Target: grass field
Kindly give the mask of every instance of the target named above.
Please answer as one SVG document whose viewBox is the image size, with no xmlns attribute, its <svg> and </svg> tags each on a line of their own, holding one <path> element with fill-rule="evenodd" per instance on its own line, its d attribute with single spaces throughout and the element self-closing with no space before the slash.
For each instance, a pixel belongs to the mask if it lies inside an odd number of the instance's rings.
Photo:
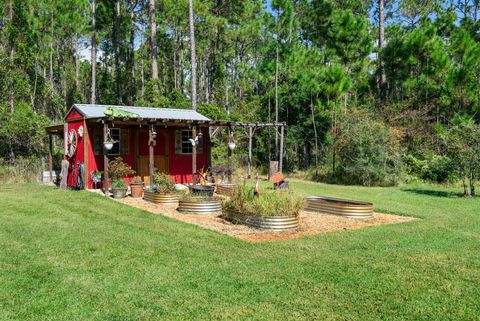
<svg viewBox="0 0 480 321">
<path fill-rule="evenodd" d="M 89 192 L 70 192 L 37 185 L 0 185 L 0 320 L 186 320 L 190 319 L 321 320 L 480 320 L 480 199 L 458 198 L 452 191 L 424 186 L 410 186 L 395 188 L 370 188 L 338 186 L 292 181 L 291 188 L 305 195 L 312 194 L 373 201 L 378 211 L 422 218 L 413 222 L 331 233 L 284 242 L 252 244 L 194 226 L 125 206 Z"/>
</svg>

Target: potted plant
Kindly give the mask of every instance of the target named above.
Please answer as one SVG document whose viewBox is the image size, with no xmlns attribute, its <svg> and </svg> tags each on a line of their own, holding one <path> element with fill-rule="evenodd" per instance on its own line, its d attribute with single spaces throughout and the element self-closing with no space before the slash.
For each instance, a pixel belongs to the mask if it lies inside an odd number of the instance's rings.
<svg viewBox="0 0 480 321">
<path fill-rule="evenodd" d="M 96 170 L 91 172 L 91 176 L 94 188 L 96 188 L 98 184 L 102 182 L 102 172 Z"/>
<path fill-rule="evenodd" d="M 124 198 L 126 195 L 127 187 L 123 178 L 133 175 L 135 172 L 128 164 L 124 163 L 122 157 L 116 157 L 114 160 L 110 161 L 108 166 L 109 172 L 111 176 L 111 191 L 114 198 Z"/>
<path fill-rule="evenodd" d="M 140 176 L 134 176 L 130 181 L 131 196 L 134 198 L 141 198 L 143 195 L 143 188 L 144 184 Z"/>
<path fill-rule="evenodd" d="M 180 192 L 176 190 L 174 183 L 170 179 L 169 175 L 158 171 L 154 173 L 153 185 L 148 188 L 144 190 L 144 199 L 149 202 L 165 204 L 173 204 L 177 203 L 180 196 Z"/>
<path fill-rule="evenodd" d="M 192 185 L 189 187 L 192 194 L 194 194 L 200 196 L 205 194 L 209 196 L 213 196 L 215 188 L 215 187 L 208 182 L 209 172 L 203 169 L 197 172 L 200 177 L 200 184 L 194 185 Z"/>
<path fill-rule="evenodd" d="M 247 187 L 242 187 L 234 191 L 230 198 L 225 200 L 223 204 L 224 214 L 225 218 L 235 223 L 244 224 L 252 227 L 277 231 L 291 230 L 299 227 L 299 214 L 303 207 L 303 199 L 291 192 L 285 191 L 279 191 L 259 192 Z"/>
</svg>

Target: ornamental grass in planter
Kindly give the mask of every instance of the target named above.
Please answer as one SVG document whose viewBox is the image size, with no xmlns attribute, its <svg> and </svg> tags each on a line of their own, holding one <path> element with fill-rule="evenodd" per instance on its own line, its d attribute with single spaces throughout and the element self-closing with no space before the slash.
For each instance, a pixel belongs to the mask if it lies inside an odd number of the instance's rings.
<svg viewBox="0 0 480 321">
<path fill-rule="evenodd" d="M 299 213 L 303 208 L 304 200 L 300 197 L 291 192 L 285 191 L 268 191 L 256 193 L 250 188 L 243 187 L 236 190 L 231 197 L 223 202 L 224 215 L 226 219 L 235 223 L 244 224 L 256 228 L 274 230 L 278 231 L 289 230 L 298 228 L 299 222 Z"/>
<path fill-rule="evenodd" d="M 159 172 L 154 173 L 153 185 L 148 188 L 144 190 L 144 199 L 149 202 L 165 204 L 177 203 L 181 195 L 180 191 L 177 191 L 174 184 L 170 179 L 169 175 Z"/>
</svg>

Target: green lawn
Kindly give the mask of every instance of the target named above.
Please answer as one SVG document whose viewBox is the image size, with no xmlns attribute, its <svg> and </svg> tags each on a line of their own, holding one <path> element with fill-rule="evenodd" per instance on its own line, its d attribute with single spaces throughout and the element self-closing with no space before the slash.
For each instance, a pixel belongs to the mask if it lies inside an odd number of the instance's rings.
<svg viewBox="0 0 480 321">
<path fill-rule="evenodd" d="M 88 192 L 70 192 L 34 185 L 8 185 L 0 187 L 0 320 L 157 320 L 218 319 L 360 320 L 480 320 L 480 199 L 457 198 L 451 191 L 423 187 L 371 188 L 338 186 L 291 181 L 291 188 L 303 194 L 313 194 L 374 201 L 376 210 L 421 218 L 413 222 L 331 233 L 284 242 L 251 244 L 217 233 L 123 205 Z"/>
</svg>

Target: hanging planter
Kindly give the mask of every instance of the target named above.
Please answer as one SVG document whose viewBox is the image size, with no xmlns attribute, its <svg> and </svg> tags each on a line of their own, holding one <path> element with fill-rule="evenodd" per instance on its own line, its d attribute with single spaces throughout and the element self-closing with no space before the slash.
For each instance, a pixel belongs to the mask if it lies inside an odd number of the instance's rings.
<svg viewBox="0 0 480 321">
<path fill-rule="evenodd" d="M 107 137 L 104 143 L 104 146 L 107 151 L 113 150 L 112 149 L 115 143 L 117 143 L 117 141 L 114 141 L 111 136 L 110 133 L 110 129 L 107 129 Z"/>
</svg>

